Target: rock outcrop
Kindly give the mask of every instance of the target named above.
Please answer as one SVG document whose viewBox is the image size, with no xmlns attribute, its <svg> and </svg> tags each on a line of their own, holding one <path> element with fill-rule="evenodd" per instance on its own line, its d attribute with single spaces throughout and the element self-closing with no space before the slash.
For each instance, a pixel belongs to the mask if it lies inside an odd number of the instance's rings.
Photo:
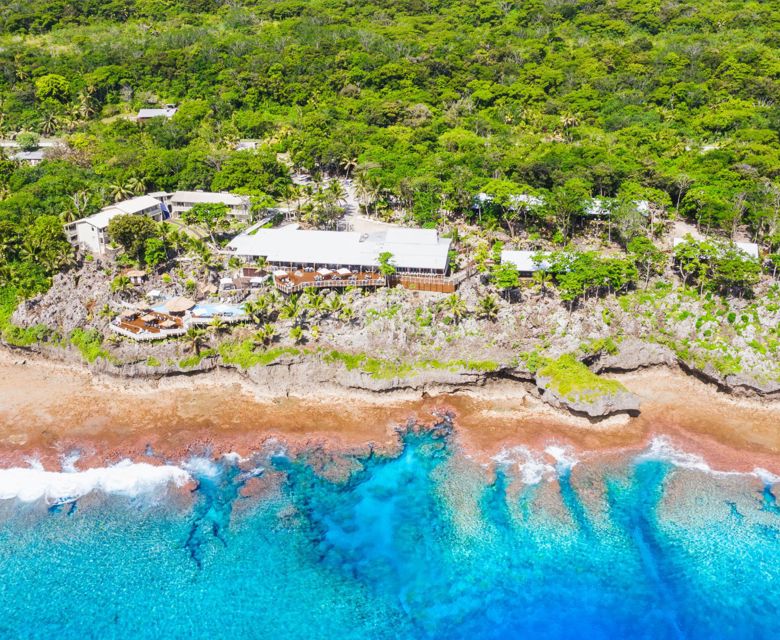
<svg viewBox="0 0 780 640">
<path fill-rule="evenodd" d="M 536 384 L 543 400 L 555 408 L 567 410 L 576 415 L 585 416 L 592 419 L 601 419 L 620 414 L 638 415 L 640 409 L 640 400 L 638 396 L 624 389 L 620 389 L 612 391 L 592 390 L 586 389 L 566 394 L 561 393 L 556 387 L 551 378 L 541 375 L 536 377 Z"/>
<path fill-rule="evenodd" d="M 648 342 L 632 337 L 627 337 L 619 343 L 617 354 L 601 354 L 593 368 L 598 372 L 606 371 L 623 372 L 633 371 L 644 368 L 656 366 L 674 366 L 677 362 L 677 357 L 670 349 L 660 344 Z"/>
</svg>

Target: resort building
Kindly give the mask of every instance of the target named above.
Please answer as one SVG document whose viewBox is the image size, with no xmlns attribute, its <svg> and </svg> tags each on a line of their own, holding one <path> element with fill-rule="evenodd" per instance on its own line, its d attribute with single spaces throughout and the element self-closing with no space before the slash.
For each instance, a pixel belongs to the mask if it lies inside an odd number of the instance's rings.
<svg viewBox="0 0 780 640">
<path fill-rule="evenodd" d="M 501 253 L 501 262 L 512 264 L 517 268 L 518 272 L 521 277 L 532 277 L 535 272 L 539 271 L 543 271 L 549 268 L 549 264 L 543 261 L 537 262 L 534 258 L 541 253 L 537 251 L 519 250 L 503 250 Z"/>
<path fill-rule="evenodd" d="M 757 260 L 759 259 L 759 247 L 756 243 L 746 242 L 732 242 L 732 246 L 736 248 L 752 259 Z M 673 247 L 675 248 L 679 245 L 685 243 L 688 239 L 679 237 L 673 237 Z"/>
<path fill-rule="evenodd" d="M 178 110 L 176 106 L 168 103 L 164 108 L 144 108 L 140 109 L 135 119 L 140 123 L 156 118 L 161 117 L 168 119 L 172 118 Z"/>
<path fill-rule="evenodd" d="M 107 232 L 108 225 L 113 218 L 120 215 L 141 215 L 149 217 L 158 222 L 164 219 L 164 213 L 160 201 L 150 196 L 141 196 L 114 204 L 89 217 L 65 225 L 66 234 L 71 243 L 95 254 L 105 254 L 110 242 Z"/>
<path fill-rule="evenodd" d="M 391 263 L 399 274 L 408 274 L 444 277 L 448 272 L 450 239 L 440 237 L 435 229 L 404 229 L 396 228 L 374 233 L 342 232 L 336 231 L 302 230 L 295 224 L 277 229 L 256 229 L 235 237 L 227 247 L 229 252 L 248 261 L 253 261 L 263 257 L 268 265 L 284 270 L 305 268 L 338 270 L 344 268 L 356 271 L 376 271 L 379 266 L 379 257 L 383 252 L 392 254 Z"/>
<path fill-rule="evenodd" d="M 244 220 L 248 219 L 250 211 L 250 200 L 248 196 L 237 195 L 225 192 L 183 191 L 179 191 L 172 193 L 161 193 L 149 194 L 158 199 L 170 212 L 172 218 L 178 218 L 183 212 L 187 211 L 197 204 L 222 204 L 227 206 L 229 215 L 238 219 Z"/>
<path fill-rule="evenodd" d="M 296 224 L 276 229 L 264 229 L 256 226 L 234 238 L 227 247 L 228 252 L 247 261 L 263 260 L 273 271 L 274 283 L 283 293 L 291 293 L 310 287 L 376 287 L 399 284 L 412 289 L 443 292 L 453 292 L 459 281 L 449 277 L 449 254 L 451 239 L 439 237 L 437 230 L 395 228 L 373 233 L 309 230 L 301 230 Z M 395 274 L 388 278 L 379 273 L 379 256 L 384 253 L 391 254 L 390 263 L 395 269 Z"/>
</svg>

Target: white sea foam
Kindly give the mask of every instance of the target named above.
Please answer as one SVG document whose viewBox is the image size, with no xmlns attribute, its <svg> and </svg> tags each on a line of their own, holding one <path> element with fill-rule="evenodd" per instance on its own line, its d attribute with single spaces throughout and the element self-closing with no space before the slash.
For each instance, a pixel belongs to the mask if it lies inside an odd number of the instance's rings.
<svg viewBox="0 0 780 640">
<path fill-rule="evenodd" d="M 772 485 L 780 483 L 780 476 L 776 475 L 765 469 L 756 467 L 753 471 L 753 475 L 760 479 L 765 485 Z"/>
<path fill-rule="evenodd" d="M 136 463 L 126 460 L 112 466 L 95 468 L 73 472 L 55 472 L 42 470 L 39 463 L 29 468 L 18 468 L 0 469 L 0 499 L 18 499 L 24 502 L 32 502 L 43 498 L 51 504 L 80 498 L 94 491 L 127 496 L 134 496 L 149 492 L 159 487 L 171 484 L 182 486 L 192 478 L 185 469 L 170 465 L 157 466 L 146 463 Z"/>
<path fill-rule="evenodd" d="M 637 460 L 656 460 L 668 462 L 678 467 L 688 469 L 692 469 L 708 473 L 725 473 L 729 474 L 732 472 L 718 472 L 712 469 L 709 465 L 702 457 L 695 454 L 686 452 L 675 447 L 669 438 L 664 435 L 653 438 L 648 449 L 637 457 Z"/>
<path fill-rule="evenodd" d="M 523 483 L 531 485 L 538 484 L 544 480 L 552 481 L 558 478 L 561 474 L 576 465 L 577 461 L 570 449 L 558 446 L 550 445 L 543 452 L 534 452 L 523 446 L 502 449 L 499 453 L 492 457 L 495 462 L 506 466 L 516 465 L 520 471 L 520 478 Z M 544 460 L 544 454 L 553 459 L 554 463 Z"/>
<path fill-rule="evenodd" d="M 659 460 L 668 462 L 677 467 L 696 470 L 705 473 L 718 476 L 750 476 L 758 478 L 765 484 L 775 484 L 780 482 L 780 477 L 765 469 L 756 467 L 752 472 L 745 472 L 713 469 L 701 456 L 678 449 L 674 446 L 669 438 L 665 436 L 654 437 L 647 451 L 638 456 L 637 460 Z"/>
<path fill-rule="evenodd" d="M 65 456 L 62 457 L 62 471 L 70 473 L 74 473 L 78 471 L 76 467 L 76 463 L 79 459 L 81 454 L 77 450 Z"/>
<path fill-rule="evenodd" d="M 201 457 L 198 457 L 189 459 L 184 465 L 184 469 L 194 476 L 214 478 L 220 475 L 221 469 L 217 463 L 207 458 Z"/>
</svg>

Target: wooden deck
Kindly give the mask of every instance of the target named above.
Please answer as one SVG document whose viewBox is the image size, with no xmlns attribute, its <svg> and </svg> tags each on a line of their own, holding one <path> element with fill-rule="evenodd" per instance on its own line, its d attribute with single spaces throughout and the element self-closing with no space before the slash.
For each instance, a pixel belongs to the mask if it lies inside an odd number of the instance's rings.
<svg viewBox="0 0 780 640">
<path fill-rule="evenodd" d="M 153 334 L 160 334 L 162 331 L 159 325 L 166 320 L 174 321 L 177 325 L 170 330 L 183 329 L 184 326 L 182 318 L 154 311 L 147 311 L 145 312 L 140 312 L 138 316 L 132 320 L 124 319 L 118 319 L 115 325 L 134 334 L 148 333 Z M 143 321 L 142 317 L 148 315 L 154 315 L 157 319 L 157 323 L 148 323 Z"/>
<path fill-rule="evenodd" d="M 286 277 L 274 276 L 274 284 L 282 292 L 288 294 L 302 291 L 308 288 L 335 288 L 358 287 L 377 287 L 386 286 L 386 278 L 380 274 L 368 272 L 356 272 L 349 275 L 341 275 L 335 274 L 323 276 L 314 271 L 297 270 L 289 272 Z"/>
</svg>

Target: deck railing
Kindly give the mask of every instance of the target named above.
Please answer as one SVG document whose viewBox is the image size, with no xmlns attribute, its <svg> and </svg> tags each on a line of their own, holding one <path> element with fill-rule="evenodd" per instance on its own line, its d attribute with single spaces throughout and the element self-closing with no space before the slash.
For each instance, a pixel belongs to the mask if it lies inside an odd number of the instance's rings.
<svg viewBox="0 0 780 640">
<path fill-rule="evenodd" d="M 215 318 L 219 318 L 223 322 L 227 324 L 232 324 L 244 321 L 248 319 L 248 314 L 232 315 L 230 316 L 217 314 L 210 317 L 201 317 L 189 316 L 185 319 L 185 323 L 197 325 L 209 325 Z"/>
<path fill-rule="evenodd" d="M 186 329 L 182 328 L 172 329 L 160 329 L 156 332 L 151 332 L 140 329 L 137 333 L 126 329 L 118 325 L 112 323 L 109 325 L 111 330 L 118 334 L 132 339 L 138 341 L 147 341 L 158 340 L 183 335 L 186 333 Z"/>
<path fill-rule="evenodd" d="M 317 281 L 293 282 L 282 280 L 275 278 L 274 281 L 277 288 L 284 293 L 287 294 L 303 291 L 309 288 L 345 288 L 350 286 L 363 287 L 369 286 L 374 287 L 386 286 L 386 279 L 382 278 L 360 279 L 361 280 L 343 279 L 339 280 L 331 279 L 325 279 Z"/>
</svg>

